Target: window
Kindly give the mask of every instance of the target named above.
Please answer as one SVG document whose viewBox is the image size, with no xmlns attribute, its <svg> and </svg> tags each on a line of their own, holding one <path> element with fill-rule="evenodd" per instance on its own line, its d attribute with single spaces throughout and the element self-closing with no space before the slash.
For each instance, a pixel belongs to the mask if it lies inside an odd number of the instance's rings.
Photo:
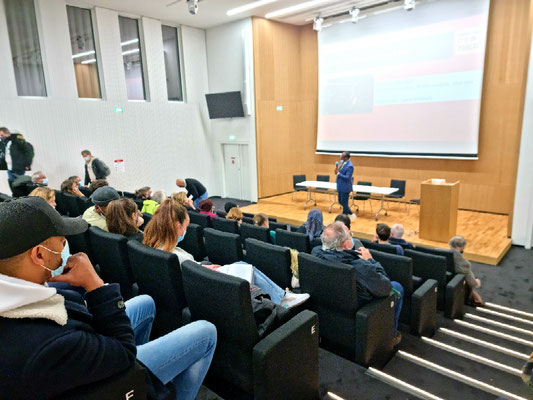
<svg viewBox="0 0 533 400">
<path fill-rule="evenodd" d="M 119 21 L 121 40 L 121 46 L 126 82 L 127 92 L 129 100 L 145 100 L 144 80 L 142 62 L 138 21 L 134 19 L 119 16 Z"/>
<path fill-rule="evenodd" d="M 177 28 L 163 25 L 162 26 L 163 45 L 164 53 L 164 61 L 165 65 L 167 86 L 168 100 L 173 101 L 183 101 L 183 97 L 180 62 L 178 38 L 178 33 Z"/>
<path fill-rule="evenodd" d="M 15 75 L 18 96 L 39 96 L 43 97 L 47 96 L 43 67 L 34 3 L 33 0 L 5 0 L 5 10 L 10 44 Z"/>
<path fill-rule="evenodd" d="M 101 94 L 98 71 L 98 63 L 92 23 L 91 10 L 71 6 L 67 6 L 67 11 L 73 62 L 77 85 L 78 97 L 83 98 L 101 98 Z"/>
</svg>

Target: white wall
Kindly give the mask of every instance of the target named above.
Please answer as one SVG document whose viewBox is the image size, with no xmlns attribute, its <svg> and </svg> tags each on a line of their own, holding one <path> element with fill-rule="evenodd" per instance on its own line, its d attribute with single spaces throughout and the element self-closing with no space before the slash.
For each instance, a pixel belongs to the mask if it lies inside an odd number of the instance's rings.
<svg viewBox="0 0 533 400">
<path fill-rule="evenodd" d="M 223 174 L 213 153 L 214 149 L 204 95 L 208 90 L 208 80 L 205 30 L 182 27 L 182 39 L 185 85 L 187 97 L 186 103 L 168 102 L 160 21 L 142 17 L 141 32 L 144 39 L 144 54 L 148 79 L 146 83 L 149 102 L 132 102 L 127 100 L 125 81 L 120 45 L 118 12 L 97 7 L 93 17 L 100 48 L 99 61 L 102 73 L 100 77 L 104 95 L 104 100 L 78 99 L 71 53 L 65 0 L 35 0 L 37 10 L 48 94 L 47 98 L 19 98 L 17 94 L 3 6 L 0 1 L 0 53 L 3 57 L 0 67 L 0 80 L 2 88 L 0 99 L 0 125 L 22 132 L 35 148 L 34 171 L 40 169 L 47 173 L 50 187 L 58 189 L 61 182 L 70 175 L 83 175 L 83 161 L 79 152 L 86 147 L 112 167 L 114 159 L 125 159 L 125 173 L 112 172 L 109 178 L 110 184 L 120 190 L 132 190 L 145 185 L 171 192 L 175 189 L 175 177 L 194 177 L 203 182 L 211 195 L 221 194 Z M 6 171 L 0 171 L 0 192 L 9 193 Z M 123 107 L 124 113 L 114 113 L 114 107 Z"/>
<path fill-rule="evenodd" d="M 526 92 L 519 159 L 517 177 L 513 218 L 512 240 L 513 244 L 522 245 L 529 249 L 533 244 L 533 157 L 531 156 L 533 153 L 533 47 L 530 54 L 528 77 Z"/>
<path fill-rule="evenodd" d="M 257 201 L 257 171 L 256 148 L 254 88 L 253 81 L 253 56 L 252 23 L 251 18 L 241 20 L 206 30 L 209 93 L 233 91 L 241 91 L 243 95 L 243 101 L 245 109 L 245 118 L 240 118 L 211 120 L 211 130 L 213 139 L 212 146 L 216 159 L 214 161 L 223 172 L 222 143 L 248 144 L 249 164 L 245 171 L 244 183 L 249 189 L 248 195 L 250 200 Z M 246 115 L 247 107 L 252 115 Z M 229 136 L 234 136 L 234 140 L 230 141 Z M 245 82 L 248 77 L 249 81 Z"/>
</svg>

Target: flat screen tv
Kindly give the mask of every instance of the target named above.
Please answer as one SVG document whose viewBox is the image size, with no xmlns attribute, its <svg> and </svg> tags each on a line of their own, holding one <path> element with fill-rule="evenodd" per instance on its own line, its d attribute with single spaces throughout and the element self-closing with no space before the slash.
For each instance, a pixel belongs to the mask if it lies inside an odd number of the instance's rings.
<svg viewBox="0 0 533 400">
<path fill-rule="evenodd" d="M 206 98 L 210 119 L 227 118 L 244 117 L 244 113 L 241 95 L 241 91 L 237 91 L 233 92 L 229 92 L 206 94 Z"/>
</svg>

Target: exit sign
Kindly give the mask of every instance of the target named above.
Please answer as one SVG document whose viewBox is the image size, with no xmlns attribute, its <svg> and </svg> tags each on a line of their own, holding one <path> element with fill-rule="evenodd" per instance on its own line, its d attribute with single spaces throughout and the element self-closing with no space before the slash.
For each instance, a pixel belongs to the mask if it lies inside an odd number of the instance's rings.
<svg viewBox="0 0 533 400">
<path fill-rule="evenodd" d="M 123 108 L 121 107 L 115 107 L 114 111 L 116 112 L 114 113 L 123 113 Z"/>
<path fill-rule="evenodd" d="M 278 105 L 276 108 L 277 111 L 283 111 L 283 106 L 282 105 Z"/>
</svg>

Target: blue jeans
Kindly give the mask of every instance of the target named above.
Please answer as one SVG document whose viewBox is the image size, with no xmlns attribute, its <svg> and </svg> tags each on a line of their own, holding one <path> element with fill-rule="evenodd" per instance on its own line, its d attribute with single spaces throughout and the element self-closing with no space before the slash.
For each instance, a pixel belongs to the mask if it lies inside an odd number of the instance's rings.
<svg viewBox="0 0 533 400">
<path fill-rule="evenodd" d="M 400 315 L 403 302 L 404 295 L 404 291 L 403 287 L 400 283 L 395 281 L 391 281 L 392 287 L 395 292 L 396 296 L 395 308 L 394 313 L 394 336 L 396 336 L 398 328 L 398 323 Z"/>
<path fill-rule="evenodd" d="M 285 294 L 285 290 L 277 285 L 261 271 L 254 266 L 253 283 L 270 296 L 271 301 L 279 306 Z"/>
<path fill-rule="evenodd" d="M 348 203 L 349 199 L 350 192 L 338 192 L 338 201 L 341 206 L 342 206 L 343 210 L 343 214 L 351 215 L 352 213 Z"/>
<path fill-rule="evenodd" d="M 148 342 L 153 321 L 155 316 L 155 304 L 151 297 L 146 295 L 141 295 L 126 301 L 126 313 L 130 319 L 135 336 L 135 342 L 137 346 L 137 357 L 164 385 L 171 381 L 176 391 L 176 398 L 182 400 L 194 400 L 209 368 L 216 346 L 217 337 L 215 326 L 207 321 L 197 321 L 184 326 L 150 342 Z"/>
<path fill-rule="evenodd" d="M 207 190 L 206 192 L 197 198 L 193 203 L 195 208 L 198 209 L 199 205 L 200 202 L 209 198 Z"/>
</svg>

